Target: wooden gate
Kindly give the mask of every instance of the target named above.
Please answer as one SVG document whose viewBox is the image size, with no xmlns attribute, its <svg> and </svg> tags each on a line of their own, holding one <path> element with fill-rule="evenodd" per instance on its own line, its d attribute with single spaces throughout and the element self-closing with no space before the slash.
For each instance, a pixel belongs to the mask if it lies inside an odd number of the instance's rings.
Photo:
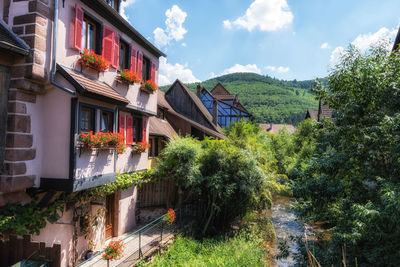
<svg viewBox="0 0 400 267">
<path fill-rule="evenodd" d="M 59 267 L 61 262 L 61 244 L 55 244 L 51 247 L 46 247 L 44 242 L 31 242 L 31 235 L 26 235 L 21 239 L 14 235 L 11 235 L 8 241 L 2 242 L 0 240 L 0 266 L 9 266 L 14 264 L 22 260 L 26 259 L 38 261 L 47 261 L 51 262 L 51 267 Z"/>
<path fill-rule="evenodd" d="M 155 183 L 152 182 L 143 184 L 139 187 L 139 201 L 138 206 L 139 208 L 150 207 L 165 207 L 167 202 L 172 203 L 175 199 L 175 186 L 171 183 L 167 181 L 162 180 Z"/>
</svg>

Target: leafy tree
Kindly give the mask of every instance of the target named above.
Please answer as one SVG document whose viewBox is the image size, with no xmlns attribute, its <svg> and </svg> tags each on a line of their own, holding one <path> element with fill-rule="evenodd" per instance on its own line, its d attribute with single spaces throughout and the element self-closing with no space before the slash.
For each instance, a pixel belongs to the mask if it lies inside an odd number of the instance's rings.
<svg viewBox="0 0 400 267">
<path fill-rule="evenodd" d="M 358 262 L 359 266 L 400 266 L 400 106 L 399 90 L 400 86 L 400 54 L 388 52 L 383 44 L 363 54 L 353 47 L 349 48 L 343 57 L 341 63 L 334 68 L 327 79 L 327 87 L 320 83 L 315 91 L 328 105 L 336 110 L 335 125 L 326 121 L 322 123 L 323 128 L 317 138 L 315 153 L 310 164 L 304 171 L 294 187 L 294 192 L 302 201 L 298 208 L 301 216 L 318 221 L 327 221 L 333 237 L 318 257 L 322 265 L 338 264 L 341 260 L 341 247 L 346 246 L 347 264 L 353 266 Z"/>
</svg>

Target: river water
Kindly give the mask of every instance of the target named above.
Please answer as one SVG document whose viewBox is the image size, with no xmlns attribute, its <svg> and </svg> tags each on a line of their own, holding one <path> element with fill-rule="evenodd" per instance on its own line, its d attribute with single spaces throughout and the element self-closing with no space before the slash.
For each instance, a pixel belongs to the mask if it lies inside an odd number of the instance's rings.
<svg viewBox="0 0 400 267">
<path fill-rule="evenodd" d="M 277 239 L 275 251 L 279 253 L 277 246 L 279 242 L 284 242 L 288 245 L 288 249 L 290 253 L 288 258 L 282 259 L 276 259 L 275 262 L 276 266 L 284 267 L 296 265 L 293 256 L 298 250 L 298 244 L 290 238 L 304 235 L 304 228 L 302 223 L 296 220 L 297 218 L 295 214 L 291 209 L 294 203 L 294 199 L 292 198 L 281 196 L 275 196 L 273 200 L 273 206 L 270 212 L 270 217 L 273 223 L 275 230 Z"/>
</svg>

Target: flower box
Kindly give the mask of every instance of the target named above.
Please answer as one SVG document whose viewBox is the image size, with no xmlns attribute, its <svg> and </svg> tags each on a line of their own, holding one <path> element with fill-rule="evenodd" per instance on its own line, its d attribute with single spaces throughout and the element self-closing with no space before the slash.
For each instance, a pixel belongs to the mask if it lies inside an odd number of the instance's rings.
<svg viewBox="0 0 400 267">
<path fill-rule="evenodd" d="M 105 71 L 109 68 L 109 64 L 108 63 L 102 56 L 98 55 L 93 51 L 92 50 L 84 49 L 84 52 L 80 54 L 80 58 L 77 63 L 84 67 L 88 67 L 96 70 L 100 72 L 104 72 Z"/>
<path fill-rule="evenodd" d="M 144 151 L 148 148 L 150 148 L 150 144 L 149 143 L 144 141 L 145 142 L 139 142 L 133 145 L 132 146 L 132 153 L 141 153 L 146 152 Z"/>
<path fill-rule="evenodd" d="M 119 76 L 117 76 L 117 80 L 123 83 L 130 84 L 139 83 L 140 81 L 140 80 L 135 72 L 132 72 L 126 69 L 122 71 L 121 71 Z"/>
<path fill-rule="evenodd" d="M 144 82 L 141 85 L 140 90 L 141 90 L 146 93 L 151 94 L 158 90 L 158 88 L 157 84 L 149 80 Z"/>
<path fill-rule="evenodd" d="M 79 137 L 79 148 L 86 149 L 116 149 L 118 154 L 124 153 L 126 146 L 124 142 L 124 138 L 121 134 L 117 133 L 112 133 L 108 132 L 106 133 L 100 132 L 96 134 L 91 131 L 88 133 L 81 133 Z"/>
</svg>

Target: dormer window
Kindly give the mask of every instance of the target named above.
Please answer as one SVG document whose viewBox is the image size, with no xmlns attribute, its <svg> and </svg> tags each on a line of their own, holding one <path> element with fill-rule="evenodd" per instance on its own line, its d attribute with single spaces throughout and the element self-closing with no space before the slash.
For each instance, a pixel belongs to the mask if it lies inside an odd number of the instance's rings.
<svg viewBox="0 0 400 267">
<path fill-rule="evenodd" d="M 118 13 L 119 11 L 119 2 L 121 1 L 117 0 L 105 0 L 109 6 L 116 10 Z"/>
</svg>

